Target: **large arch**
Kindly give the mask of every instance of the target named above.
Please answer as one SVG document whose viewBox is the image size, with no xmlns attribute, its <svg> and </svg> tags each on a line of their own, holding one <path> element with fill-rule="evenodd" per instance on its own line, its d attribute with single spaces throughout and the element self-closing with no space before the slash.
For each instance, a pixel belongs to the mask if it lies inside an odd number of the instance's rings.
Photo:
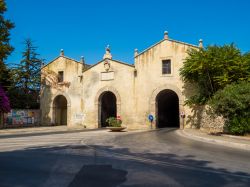
<svg viewBox="0 0 250 187">
<path fill-rule="evenodd" d="M 57 107 L 55 101 L 56 101 L 59 96 L 60 98 L 60 96 L 66 100 L 66 111 L 61 112 L 65 114 L 63 115 L 66 115 L 66 124 L 63 125 L 70 125 L 71 108 L 71 101 L 69 97 L 66 93 L 62 92 L 58 92 L 52 97 L 52 101 L 50 106 L 52 114 L 51 119 L 51 123 L 53 124 L 57 124 L 58 122 L 57 115 L 58 111 L 56 111 Z M 63 109 L 65 110 L 65 108 Z"/>
<path fill-rule="evenodd" d="M 116 115 L 119 116 L 121 115 L 121 99 L 119 94 L 117 90 L 112 87 L 107 86 L 100 89 L 97 93 L 95 97 L 95 111 L 94 111 L 96 115 L 97 124 L 97 128 L 103 127 L 102 126 L 102 115 L 101 111 L 102 107 L 101 102 L 102 96 L 106 93 L 110 92 L 115 95 L 116 101 Z"/>
<path fill-rule="evenodd" d="M 179 113 L 180 115 L 183 111 L 184 113 L 184 106 L 183 108 L 184 102 L 184 98 L 181 91 L 177 86 L 170 84 L 165 84 L 161 86 L 154 89 L 149 100 L 149 110 L 150 114 L 152 114 L 156 119 L 154 120 L 152 126 L 153 124 L 154 128 L 157 128 L 158 119 L 157 102 L 157 97 L 160 92 L 164 90 L 168 90 L 172 91 L 178 96 L 179 108 Z M 183 128 L 183 124 L 182 120 L 179 114 L 179 119 L 180 125 L 178 126 L 182 129 Z"/>
<path fill-rule="evenodd" d="M 160 91 L 156 97 L 156 104 L 155 108 L 156 112 L 156 126 L 157 128 L 172 127 L 180 127 L 179 110 L 179 99 L 177 95 L 174 91 L 167 89 Z"/>
</svg>

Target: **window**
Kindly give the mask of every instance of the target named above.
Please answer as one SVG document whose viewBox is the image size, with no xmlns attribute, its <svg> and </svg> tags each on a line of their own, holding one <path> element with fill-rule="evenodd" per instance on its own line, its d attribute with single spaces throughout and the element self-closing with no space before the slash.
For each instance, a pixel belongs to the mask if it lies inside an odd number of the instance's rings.
<svg viewBox="0 0 250 187">
<path fill-rule="evenodd" d="M 63 71 L 59 71 L 58 74 L 58 82 L 63 82 L 64 76 L 64 72 Z"/>
<path fill-rule="evenodd" d="M 162 60 L 162 74 L 171 74 L 171 60 L 167 59 L 169 60 Z"/>
</svg>

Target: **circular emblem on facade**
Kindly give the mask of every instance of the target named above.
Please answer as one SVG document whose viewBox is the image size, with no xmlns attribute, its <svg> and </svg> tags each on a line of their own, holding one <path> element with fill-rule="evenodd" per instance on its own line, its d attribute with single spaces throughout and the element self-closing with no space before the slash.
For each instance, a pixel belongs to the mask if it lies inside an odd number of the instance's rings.
<svg viewBox="0 0 250 187">
<path fill-rule="evenodd" d="M 104 65 L 104 69 L 107 71 L 109 71 L 110 67 L 110 63 L 109 60 L 105 60 Z"/>
</svg>

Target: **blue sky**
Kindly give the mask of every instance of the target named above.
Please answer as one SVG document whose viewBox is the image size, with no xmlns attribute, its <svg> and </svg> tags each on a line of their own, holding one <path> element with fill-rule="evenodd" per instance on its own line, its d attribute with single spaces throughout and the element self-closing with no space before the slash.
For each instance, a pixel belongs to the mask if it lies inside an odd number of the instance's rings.
<svg viewBox="0 0 250 187">
<path fill-rule="evenodd" d="M 205 45 L 210 45 L 214 44 L 221 45 L 234 42 L 243 52 L 250 51 L 250 15 L 249 11 L 250 5 L 250 0 L 186 0 L 96 0 L 6 0 L 8 10 L 5 15 L 5 17 L 12 20 L 16 26 L 11 32 L 11 43 L 16 49 L 8 59 L 8 63 L 18 63 L 21 58 L 21 53 L 23 50 L 23 42 L 25 38 L 31 38 L 38 47 L 37 51 L 41 56 L 48 63 L 59 55 L 60 49 L 64 49 L 65 55 L 74 59 L 79 60 L 80 56 L 84 56 L 87 64 L 92 64 L 102 59 L 105 47 L 108 43 L 111 47 L 111 52 L 114 59 L 124 61 L 129 63 L 133 63 L 133 57 L 134 49 L 138 48 L 139 52 L 162 39 L 164 30 L 169 31 L 169 38 L 193 44 L 198 44 L 198 40 L 202 38 Z"/>
</svg>

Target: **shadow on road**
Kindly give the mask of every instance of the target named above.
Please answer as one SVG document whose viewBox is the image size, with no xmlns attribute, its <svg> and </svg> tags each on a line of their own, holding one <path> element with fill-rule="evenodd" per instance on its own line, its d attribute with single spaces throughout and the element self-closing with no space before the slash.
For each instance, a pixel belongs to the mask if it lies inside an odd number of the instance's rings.
<svg viewBox="0 0 250 187">
<path fill-rule="evenodd" d="M 63 186 L 76 187 L 80 186 L 105 187 L 121 186 L 125 187 L 134 186 L 138 187 L 149 186 L 224 186 L 228 185 L 233 186 L 249 186 L 250 182 L 250 177 L 249 173 L 237 172 L 231 172 L 223 168 L 212 168 L 207 165 L 212 162 L 204 160 L 196 160 L 194 155 L 179 156 L 174 154 L 132 153 L 126 148 L 117 148 L 109 146 L 82 146 L 39 147 L 35 147 L 27 149 L 0 153 L 0 176 L 1 186 L 5 187 L 24 186 Z"/>
<path fill-rule="evenodd" d="M 80 171 L 77 174 L 73 180 L 70 184 L 69 187 L 80 187 L 78 186 L 91 187 L 95 186 L 102 187 L 114 187 L 126 181 L 126 179 L 127 171 L 112 168 L 112 165 L 84 165 Z"/>
</svg>

